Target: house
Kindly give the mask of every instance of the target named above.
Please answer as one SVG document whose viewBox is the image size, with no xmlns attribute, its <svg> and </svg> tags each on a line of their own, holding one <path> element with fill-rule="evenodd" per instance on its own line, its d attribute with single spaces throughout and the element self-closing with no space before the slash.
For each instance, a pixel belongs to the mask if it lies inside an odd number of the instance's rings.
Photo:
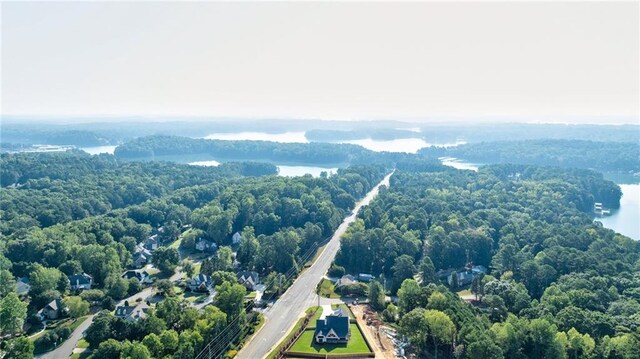
<svg viewBox="0 0 640 359">
<path fill-rule="evenodd" d="M 232 239 L 232 244 L 235 245 L 239 244 L 241 240 L 241 234 L 238 232 L 237 232 L 233 234 Z"/>
<path fill-rule="evenodd" d="M 474 276 L 473 272 L 469 271 L 459 271 L 461 272 L 456 272 L 455 278 L 456 276 L 457 283 L 453 283 L 453 275 L 448 278 L 447 281 L 449 285 L 450 286 L 455 287 L 460 286 L 464 286 L 472 283 L 475 276 Z"/>
<path fill-rule="evenodd" d="M 257 272 L 251 271 L 241 271 L 237 273 L 238 282 L 249 290 L 253 291 L 258 283 L 259 283 L 259 276 Z"/>
<path fill-rule="evenodd" d="M 137 252 L 133 254 L 132 259 L 132 266 L 135 268 L 141 268 L 147 265 L 150 261 L 150 257 L 148 257 L 142 252 Z"/>
<path fill-rule="evenodd" d="M 153 282 L 153 279 L 152 279 L 147 271 L 133 270 L 127 270 L 120 276 L 125 279 L 137 278 L 140 283 L 144 284 L 148 284 Z"/>
<path fill-rule="evenodd" d="M 350 328 L 349 317 L 345 313 L 340 310 L 326 316 L 322 319 L 317 319 L 314 337 L 315 342 L 319 344 L 330 343 L 334 344 L 337 343 L 348 343 L 350 336 Z"/>
<path fill-rule="evenodd" d="M 151 251 L 145 247 L 144 243 L 139 243 L 135 248 L 132 258 L 133 259 L 132 266 L 136 268 L 141 268 L 150 262 L 153 255 Z"/>
<path fill-rule="evenodd" d="M 359 275 L 358 273 L 358 280 L 362 281 L 363 282 L 369 282 L 375 278 L 373 275 L 364 273 L 360 273 Z"/>
<path fill-rule="evenodd" d="M 144 248 L 150 251 L 156 250 L 160 244 L 160 240 L 158 234 L 154 234 L 146 239 L 144 242 Z"/>
<path fill-rule="evenodd" d="M 141 319 L 146 318 L 149 307 L 145 302 L 141 302 L 134 306 L 130 306 L 125 300 L 125 305 L 117 306 L 115 310 L 115 316 L 131 321 L 138 321 L 136 320 Z"/>
<path fill-rule="evenodd" d="M 354 276 L 347 274 L 337 280 L 335 284 L 335 288 L 346 286 L 357 283 L 358 282 Z"/>
<path fill-rule="evenodd" d="M 210 276 L 200 273 L 199 275 L 189 280 L 188 285 L 191 290 L 197 292 L 210 292 L 213 287 L 213 282 Z"/>
<path fill-rule="evenodd" d="M 471 270 L 474 275 L 485 274 L 489 271 L 488 270 L 485 266 L 481 265 L 476 265 L 472 267 Z"/>
<path fill-rule="evenodd" d="M 80 290 L 91 289 L 92 283 L 93 283 L 92 278 L 91 276 L 85 273 L 81 274 L 76 274 L 69 276 L 68 277 L 70 284 L 71 291 L 72 290 Z"/>
<path fill-rule="evenodd" d="M 50 320 L 54 320 L 59 318 L 63 313 L 63 306 L 60 298 L 54 300 L 47 304 L 44 308 L 37 312 L 37 316 L 41 321 L 46 319 Z"/>
<path fill-rule="evenodd" d="M 204 252 L 214 252 L 217 250 L 217 246 L 214 242 L 202 239 L 197 242 L 195 246 L 196 250 Z"/>
<path fill-rule="evenodd" d="M 29 293 L 31 287 L 30 284 L 28 277 L 20 277 L 22 278 L 18 278 L 18 280 L 16 283 L 16 293 L 20 296 L 27 296 Z"/>
</svg>

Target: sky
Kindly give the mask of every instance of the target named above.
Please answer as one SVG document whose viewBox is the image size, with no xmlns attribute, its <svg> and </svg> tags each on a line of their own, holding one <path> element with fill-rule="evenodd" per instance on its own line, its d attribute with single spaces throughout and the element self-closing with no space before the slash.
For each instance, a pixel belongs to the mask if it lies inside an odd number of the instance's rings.
<svg viewBox="0 0 640 359">
<path fill-rule="evenodd" d="M 259 2 L 1 2 L 1 114 L 6 115 L 64 116 L 193 116 L 268 117 L 321 119 L 428 119 L 452 117 L 561 122 L 638 123 L 640 111 L 639 2 L 584 2 L 424 2 L 420 3 L 362 2 Z"/>
</svg>

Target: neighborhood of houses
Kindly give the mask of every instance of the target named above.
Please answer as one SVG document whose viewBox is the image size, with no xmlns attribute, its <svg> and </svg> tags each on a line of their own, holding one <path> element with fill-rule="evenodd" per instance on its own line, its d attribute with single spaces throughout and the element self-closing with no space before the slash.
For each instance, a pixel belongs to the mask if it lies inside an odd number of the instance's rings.
<svg viewBox="0 0 640 359">
<path fill-rule="evenodd" d="M 163 232 L 161 227 L 155 233 L 136 246 L 130 267 L 120 274 L 121 278 L 129 280 L 135 278 L 142 286 L 148 286 L 154 283 L 158 270 L 153 267 L 151 260 L 155 251 L 164 244 L 158 233 Z M 203 301 L 190 303 L 197 308 L 201 308 L 211 303 L 215 295 L 215 283 L 211 276 L 200 272 L 189 278 L 182 278 L 182 272 L 172 276 L 174 286 L 181 288 L 185 292 L 191 292 Z M 146 317 L 149 310 L 160 299 L 151 292 L 149 296 L 145 299 L 135 295 L 115 306 L 113 313 L 117 317 L 130 321 L 136 321 Z M 57 321 L 70 316 L 61 297 L 55 299 L 48 303 L 36 313 L 35 318 L 44 323 Z M 260 300 L 264 286 L 260 284 L 260 277 L 257 272 L 241 270 L 238 267 L 236 275 L 239 284 L 243 285 L 249 292 L 255 292 L 255 295 L 247 296 L 255 300 Z M 83 272 L 67 276 L 71 293 L 76 295 L 83 291 L 92 289 L 95 283 L 91 275 Z M 196 254 L 200 252 L 206 255 L 214 253 L 219 249 L 215 243 L 204 239 L 199 239 L 195 245 Z M 18 295 L 24 298 L 28 296 L 31 288 L 28 276 L 16 280 L 16 287 Z M 232 242 L 234 246 L 238 245 L 241 239 L 241 234 L 237 231 L 232 237 Z M 90 303 L 94 305 L 98 303 Z"/>
</svg>

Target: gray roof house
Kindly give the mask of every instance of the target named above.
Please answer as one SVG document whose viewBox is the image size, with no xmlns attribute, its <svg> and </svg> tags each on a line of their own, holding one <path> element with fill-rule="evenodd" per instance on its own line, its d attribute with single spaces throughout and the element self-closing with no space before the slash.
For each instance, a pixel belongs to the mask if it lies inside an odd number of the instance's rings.
<svg viewBox="0 0 640 359">
<path fill-rule="evenodd" d="M 37 312 L 37 316 L 41 321 L 46 319 L 53 320 L 58 319 L 63 313 L 63 306 L 60 298 L 54 300 L 47 304 L 44 308 Z"/>
<path fill-rule="evenodd" d="M 155 234 L 146 239 L 143 244 L 144 248 L 150 251 L 157 249 L 160 243 L 159 235 Z"/>
<path fill-rule="evenodd" d="M 251 290 L 255 290 L 255 286 L 259 283 L 259 276 L 257 272 L 253 271 L 241 271 L 236 274 L 239 284 L 240 284 L 246 287 L 247 289 Z"/>
<path fill-rule="evenodd" d="M 92 277 L 89 275 L 85 273 L 81 274 L 75 274 L 68 277 L 70 284 L 71 291 L 72 290 L 78 290 L 91 289 L 92 283 Z"/>
<path fill-rule="evenodd" d="M 457 283 L 455 283 L 455 286 L 464 286 L 472 283 L 474 278 L 474 274 L 470 271 L 462 271 L 456 273 Z M 450 286 L 454 286 L 453 280 L 451 276 L 447 279 L 447 281 Z"/>
<path fill-rule="evenodd" d="M 332 343 L 348 343 L 350 336 L 350 331 L 349 316 L 340 310 L 337 311 L 316 321 L 316 327 L 314 337 L 315 342 L 319 344 Z"/>
<path fill-rule="evenodd" d="M 196 241 L 195 249 L 199 251 L 206 252 L 214 252 L 217 250 L 217 246 L 214 242 L 202 239 L 197 242 Z"/>
<path fill-rule="evenodd" d="M 213 282 L 210 276 L 200 273 L 195 277 L 189 280 L 188 285 L 191 290 L 197 292 L 209 292 L 213 287 Z"/>
<path fill-rule="evenodd" d="M 31 287 L 29 283 L 30 283 L 29 278 L 27 277 L 20 277 L 16 282 L 16 291 L 19 296 L 24 296 L 28 295 Z"/>
<path fill-rule="evenodd" d="M 126 320 L 135 321 L 146 317 L 149 307 L 144 301 L 134 306 L 130 306 L 126 301 L 124 306 L 117 306 L 115 310 L 115 316 L 122 318 Z"/>
<path fill-rule="evenodd" d="M 347 274 L 343 276 L 336 281 L 335 286 L 337 288 L 348 285 L 354 284 L 358 282 L 354 276 Z"/>
<path fill-rule="evenodd" d="M 140 283 L 144 284 L 148 284 L 153 282 L 153 279 L 148 275 L 150 274 L 146 271 L 136 270 L 127 270 L 120 276 L 125 279 L 137 278 Z"/>
</svg>

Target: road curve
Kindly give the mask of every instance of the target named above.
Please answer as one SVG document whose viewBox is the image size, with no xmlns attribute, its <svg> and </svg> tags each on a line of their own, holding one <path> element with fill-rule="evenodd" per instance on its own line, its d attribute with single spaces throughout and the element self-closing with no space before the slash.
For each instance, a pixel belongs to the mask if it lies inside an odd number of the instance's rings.
<svg viewBox="0 0 640 359">
<path fill-rule="evenodd" d="M 271 350 L 280 342 L 291 329 L 298 318 L 302 317 L 306 308 L 317 304 L 318 297 L 315 292 L 316 286 L 328 270 L 335 257 L 340 246 L 340 238 L 345 232 L 348 226 L 355 221 L 357 214 L 362 207 L 368 205 L 377 194 L 381 185 L 388 186 L 392 172 L 388 175 L 367 194 L 356 206 L 350 215 L 344 219 L 316 261 L 298 277 L 291 287 L 285 292 L 265 314 L 266 320 L 263 326 L 238 353 L 238 359 L 257 359 L 266 357 Z"/>
</svg>

